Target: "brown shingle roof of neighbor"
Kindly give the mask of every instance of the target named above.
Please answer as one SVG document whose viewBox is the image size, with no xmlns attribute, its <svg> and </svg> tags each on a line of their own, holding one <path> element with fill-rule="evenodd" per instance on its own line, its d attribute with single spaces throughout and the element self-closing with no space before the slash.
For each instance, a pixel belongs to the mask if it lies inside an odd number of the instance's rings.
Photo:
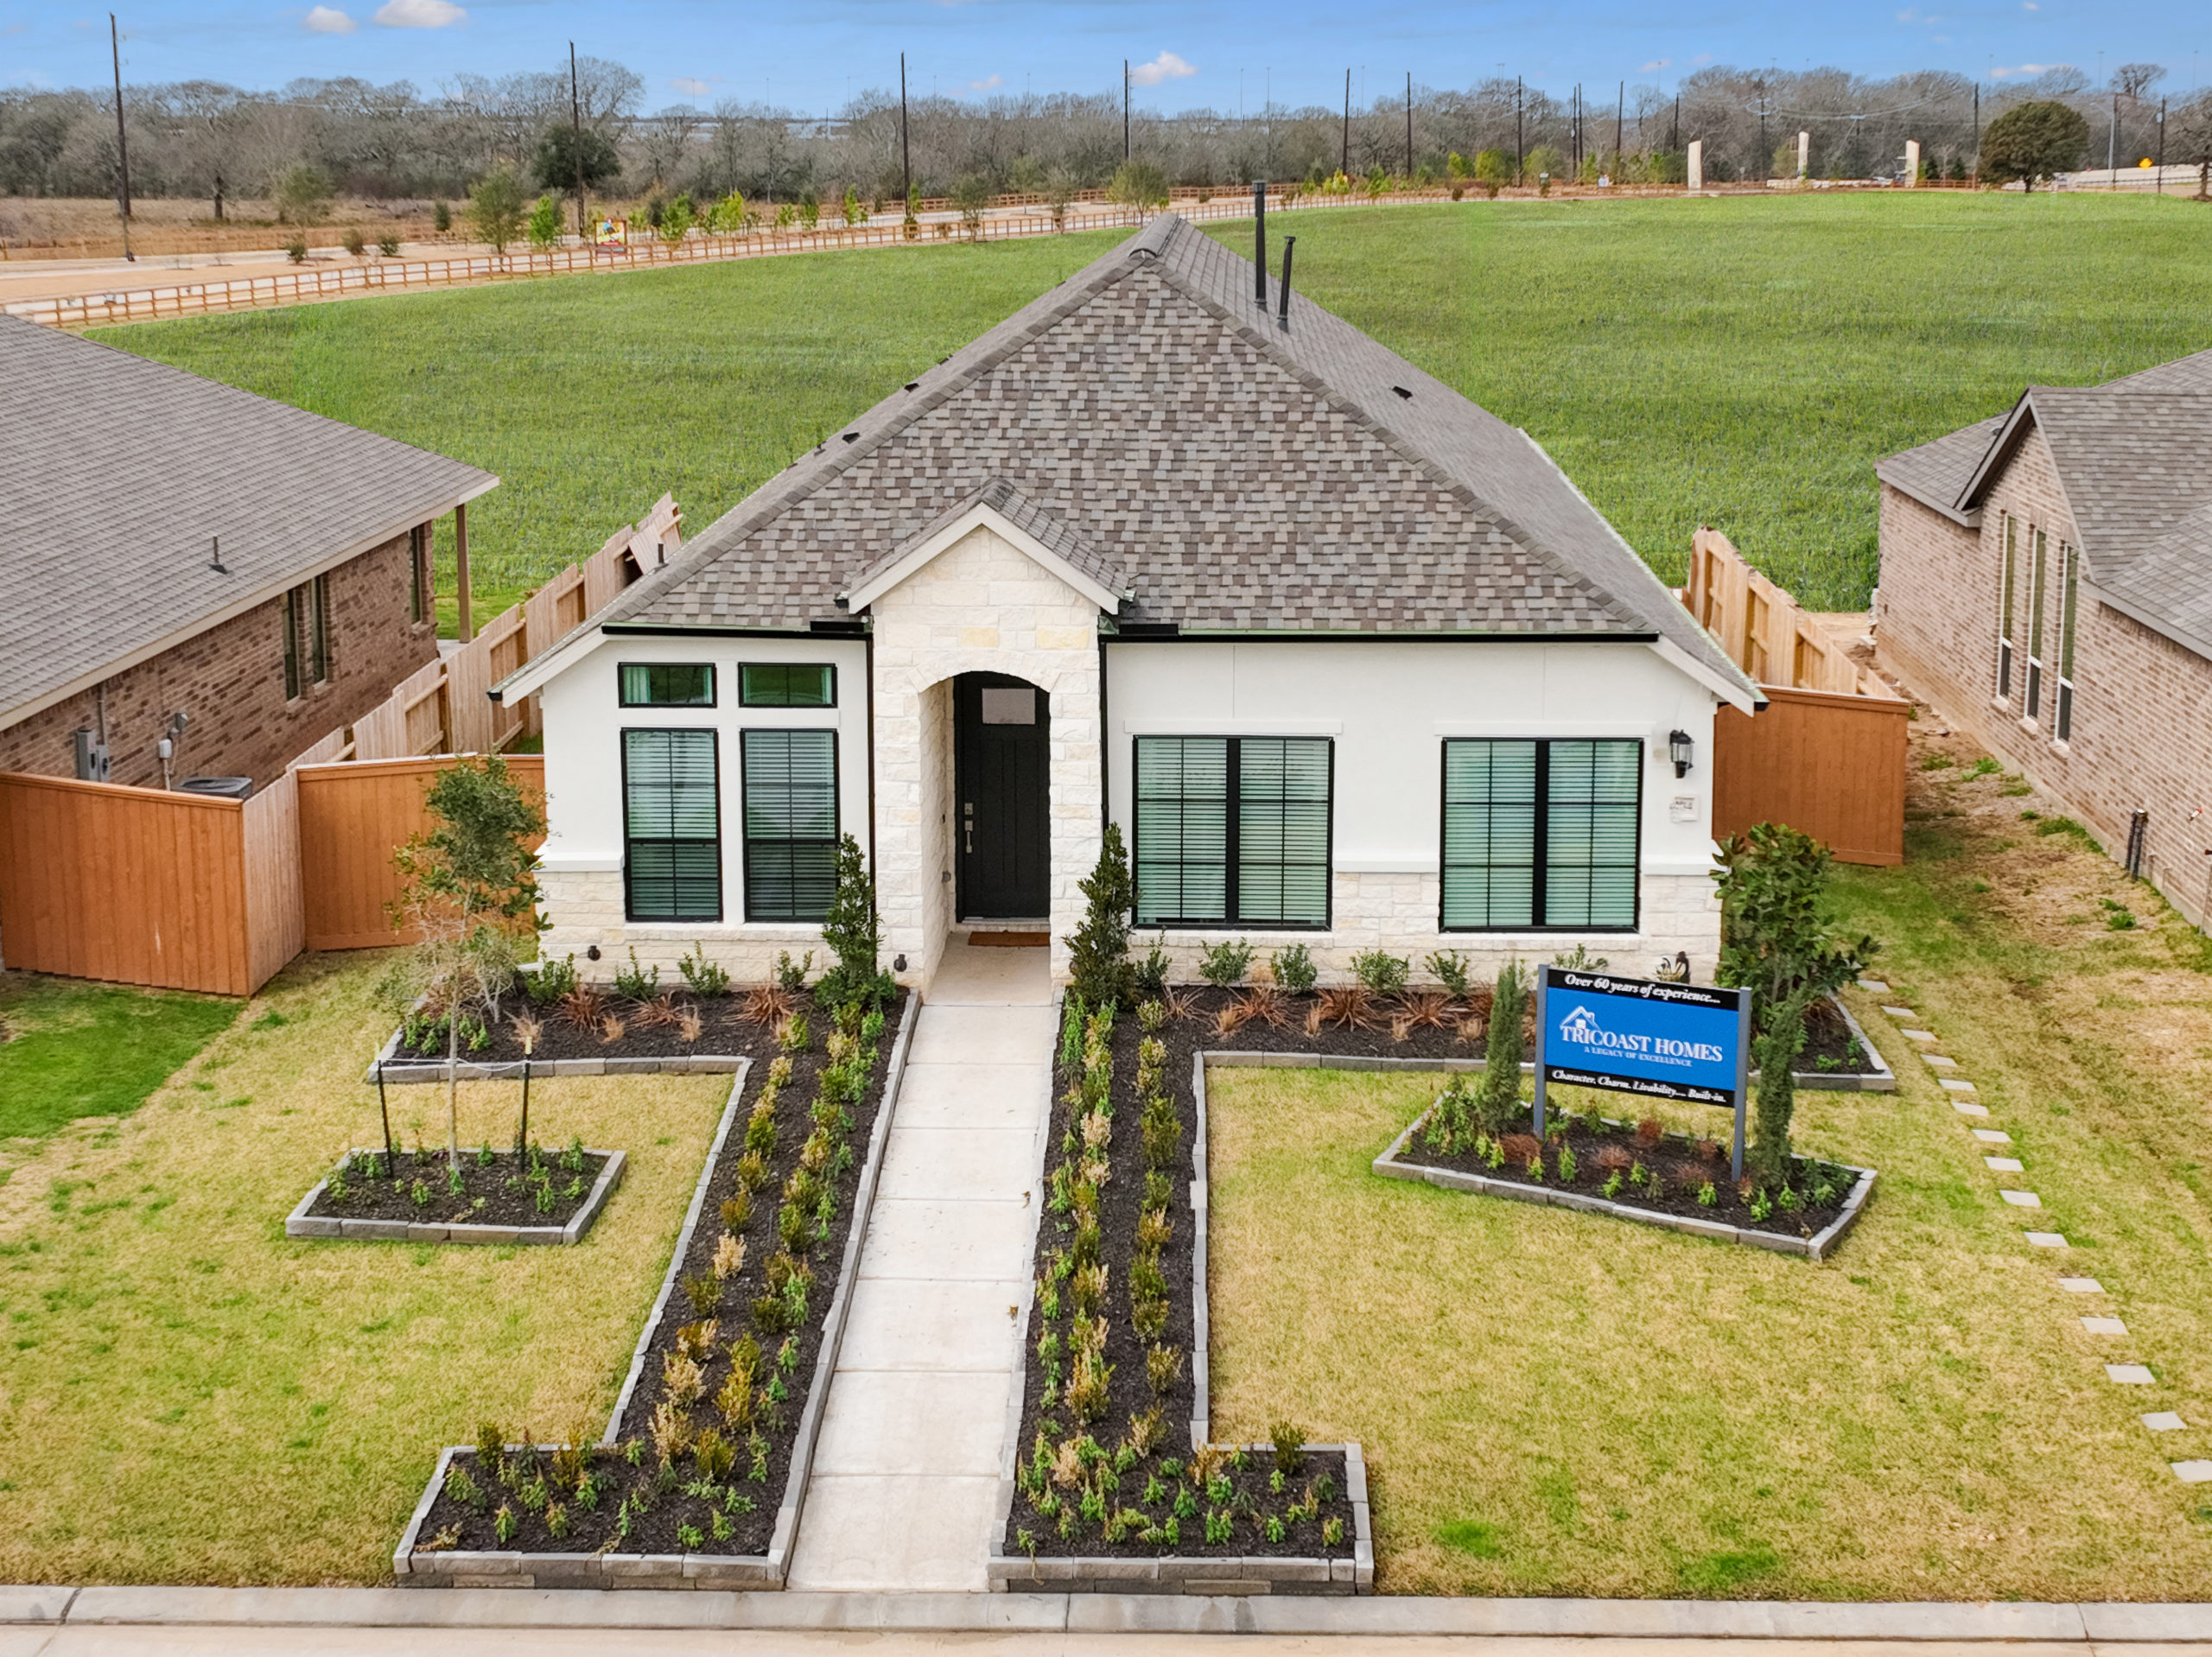
<svg viewBox="0 0 2212 1657">
<path fill-rule="evenodd" d="M 1757 694 L 1739 670 L 1533 441 L 1302 296 L 1294 295 L 1287 330 L 1254 303 L 1251 264 L 1170 213 L 880 403 L 687 543 L 682 556 L 623 594 L 597 624 L 798 629 L 838 617 L 837 597 L 982 497 L 1003 497 L 1040 538 L 1116 591 L 1132 590 L 1122 622 L 1173 622 L 1186 631 L 1663 636 L 1745 694 Z"/>
<path fill-rule="evenodd" d="M 1956 520 L 1968 523 L 2029 428 L 2042 431 L 2073 516 L 2088 581 L 2138 619 L 2205 654 L 2212 654 L 2212 351 L 2204 351 L 2094 387 L 2029 386 L 2012 411 L 1878 462 L 1877 477 Z"/>
<path fill-rule="evenodd" d="M 495 486 L 499 479 L 477 467 L 59 331 L 0 315 L 0 723 L 25 716 L 58 696 L 270 597 L 322 567 L 375 545 Z M 210 567 L 216 536 L 226 575 Z"/>
</svg>

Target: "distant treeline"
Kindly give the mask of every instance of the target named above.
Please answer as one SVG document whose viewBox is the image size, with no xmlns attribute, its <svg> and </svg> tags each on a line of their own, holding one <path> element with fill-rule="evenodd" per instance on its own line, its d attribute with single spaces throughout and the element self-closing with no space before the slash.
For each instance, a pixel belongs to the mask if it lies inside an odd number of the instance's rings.
<svg viewBox="0 0 2212 1657">
<path fill-rule="evenodd" d="M 1277 105 L 1255 113 L 1132 111 L 1128 149 L 1182 187 L 1320 179 L 1343 168 L 1355 176 L 1442 175 L 1451 156 L 1496 151 L 1529 183 L 1536 173 L 1679 181 L 1687 144 L 1702 139 L 1707 179 L 1719 181 L 1795 173 L 1797 131 L 1810 132 L 1809 173 L 1822 179 L 1891 175 L 1914 138 L 1932 175 L 1972 175 L 1980 134 L 2003 109 L 2031 98 L 2064 102 L 2086 117 L 2091 136 L 2082 165 L 2155 158 L 2194 164 L 2212 137 L 2212 92 L 2173 99 L 2162 129 L 2162 68 L 2131 63 L 2102 88 L 2071 67 L 1992 84 L 1937 71 L 1873 80 L 1828 68 L 1795 73 L 1705 67 L 1669 92 L 1652 85 L 1592 86 L 1560 96 L 1498 77 L 1463 91 L 1422 86 L 1353 109 Z M 454 198 L 503 162 L 530 170 L 553 130 L 572 122 L 570 80 L 565 63 L 556 72 L 457 79 L 434 96 L 406 83 L 301 79 L 270 93 L 200 80 L 124 89 L 133 194 L 180 198 L 265 197 L 291 168 L 312 166 L 342 193 L 382 200 Z M 618 63 L 582 60 L 575 117 L 612 145 L 620 169 L 597 186 L 602 195 L 721 197 L 735 189 L 752 200 L 895 199 L 903 191 L 901 112 L 896 90 L 865 92 L 836 111 L 811 114 L 753 103 L 645 109 L 642 79 Z M 979 181 L 995 194 L 1103 185 L 1125 159 L 1123 98 L 1118 86 L 1105 93 L 912 98 L 906 108 L 904 150 L 918 194 L 937 197 Z M 105 90 L 0 90 L 0 195 L 94 197 L 114 194 L 118 174 L 113 107 Z"/>
</svg>

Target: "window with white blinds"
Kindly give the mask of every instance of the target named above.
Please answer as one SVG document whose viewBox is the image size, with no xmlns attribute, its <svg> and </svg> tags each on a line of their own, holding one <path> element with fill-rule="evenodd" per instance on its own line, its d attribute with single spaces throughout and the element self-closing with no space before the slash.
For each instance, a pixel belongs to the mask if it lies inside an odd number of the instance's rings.
<svg viewBox="0 0 2212 1657">
<path fill-rule="evenodd" d="M 826 730 L 747 730 L 741 733 L 744 795 L 745 914 L 748 921 L 819 922 L 825 917 L 835 892 L 838 848 L 838 810 L 836 732 Z"/>
<path fill-rule="evenodd" d="M 1332 745 L 1325 738 L 1139 737 L 1135 746 L 1136 917 L 1141 924 L 1249 924 L 1282 928 L 1325 928 L 1329 923 Z"/>
<path fill-rule="evenodd" d="M 1443 930 L 1633 930 L 1637 924 L 1642 744 L 1633 740 L 1450 740 L 1443 744 L 1442 889 L 1440 925 Z"/>
<path fill-rule="evenodd" d="M 626 901 L 628 918 L 633 921 L 720 921 L 721 913 L 717 738 L 712 729 L 629 729 L 623 732 Z"/>
</svg>

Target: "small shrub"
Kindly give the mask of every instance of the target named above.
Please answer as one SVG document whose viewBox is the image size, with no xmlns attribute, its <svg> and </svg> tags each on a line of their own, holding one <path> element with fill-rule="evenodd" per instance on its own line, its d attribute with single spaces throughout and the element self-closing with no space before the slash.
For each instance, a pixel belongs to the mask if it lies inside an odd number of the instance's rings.
<svg viewBox="0 0 2212 1657">
<path fill-rule="evenodd" d="M 1287 1477 L 1297 1476 L 1304 1468 L 1303 1447 L 1306 1440 L 1306 1432 L 1302 1426 L 1286 1420 L 1279 1420 L 1270 1425 L 1269 1436 L 1274 1453 L 1274 1464 L 1275 1472 Z"/>
<path fill-rule="evenodd" d="M 1440 983 L 1452 998 L 1463 1000 L 1468 995 L 1471 983 L 1467 959 L 1463 952 L 1453 950 L 1429 954 L 1425 962 L 1427 971 Z"/>
<path fill-rule="evenodd" d="M 723 967 L 704 957 L 703 943 L 695 943 L 693 950 L 680 958 L 679 969 L 687 986 L 696 994 L 702 996 L 721 996 L 728 991 L 730 975 Z"/>
<path fill-rule="evenodd" d="M 682 1287 L 694 1311 L 702 1317 L 710 1315 L 719 1305 L 721 1290 L 720 1282 L 711 1275 L 689 1275 L 682 1280 Z"/>
<path fill-rule="evenodd" d="M 308 247 L 304 237 L 296 236 L 289 240 L 286 245 L 286 254 L 289 261 L 295 264 L 303 263 L 308 257 Z"/>
<path fill-rule="evenodd" d="M 1172 968 L 1172 959 L 1162 948 L 1164 934 L 1153 945 L 1142 959 L 1134 963 L 1134 980 L 1137 994 L 1145 999 L 1147 1004 L 1156 1004 L 1166 994 L 1168 975 Z"/>
<path fill-rule="evenodd" d="M 617 967 L 614 981 L 616 993 L 626 999 L 642 1003 L 652 1000 L 658 993 L 659 970 L 658 964 L 648 969 L 640 967 L 635 949 L 632 945 L 627 951 L 627 965 Z"/>
<path fill-rule="evenodd" d="M 1234 941 L 1224 940 L 1206 949 L 1198 968 L 1200 975 L 1206 982 L 1217 987 L 1230 987 L 1243 982 L 1249 969 L 1255 951 L 1248 942 L 1241 938 Z"/>
<path fill-rule="evenodd" d="M 378 244 L 379 254 L 385 258 L 396 257 L 400 251 L 401 239 L 396 233 L 387 232 L 379 237 Z"/>
<path fill-rule="evenodd" d="M 1184 1365 L 1183 1354 L 1179 1348 L 1154 1343 L 1147 1352 L 1146 1367 L 1147 1382 L 1154 1394 L 1163 1394 L 1182 1376 Z"/>
<path fill-rule="evenodd" d="M 776 987 L 788 994 L 794 994 L 804 988 L 807 973 L 811 969 L 814 955 L 812 951 L 807 951 L 801 960 L 795 963 L 789 952 L 779 952 L 774 972 Z"/>
<path fill-rule="evenodd" d="M 1276 986 L 1287 994 L 1302 994 L 1312 992 L 1318 979 L 1318 972 L 1308 947 L 1301 943 L 1273 952 L 1268 960 L 1269 970 Z"/>
<path fill-rule="evenodd" d="M 1714 1207 L 1719 1200 L 1715 1184 L 1709 1178 L 1701 1184 L 1697 1193 L 1695 1200 L 1700 1206 L 1709 1208 Z"/>
<path fill-rule="evenodd" d="M 1378 996 L 1395 996 L 1404 990 L 1409 975 L 1410 963 L 1407 958 L 1392 955 L 1382 949 L 1356 953 L 1351 960 L 1355 977 L 1371 994 Z"/>
<path fill-rule="evenodd" d="M 1955 767 L 1956 761 L 1951 757 L 1942 753 L 1931 752 L 1923 756 L 1919 767 L 1923 771 L 1934 771 Z"/>
<path fill-rule="evenodd" d="M 1343 1027 L 1371 1027 L 1376 1020 L 1371 994 L 1364 985 L 1357 984 L 1322 989 L 1308 1013 L 1308 1033 L 1317 1033 L 1321 1025 L 1334 1024 Z"/>
<path fill-rule="evenodd" d="M 1129 916 L 1135 904 L 1134 881 L 1118 824 L 1106 824 L 1100 853 L 1092 872 L 1077 884 L 1087 902 L 1085 917 L 1071 943 L 1070 971 L 1072 989 L 1091 1009 L 1134 1002 L 1141 987 L 1136 968 L 1126 959 L 1129 940 Z"/>
</svg>

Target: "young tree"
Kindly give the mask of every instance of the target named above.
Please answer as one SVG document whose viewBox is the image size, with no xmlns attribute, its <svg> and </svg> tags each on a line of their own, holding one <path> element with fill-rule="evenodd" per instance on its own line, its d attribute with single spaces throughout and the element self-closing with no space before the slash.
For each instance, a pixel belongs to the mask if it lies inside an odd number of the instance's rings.
<svg viewBox="0 0 2212 1657">
<path fill-rule="evenodd" d="M 1144 208 L 1166 206 L 1171 198 L 1167 178 L 1160 168 L 1147 161 L 1135 159 L 1124 162 L 1115 173 L 1107 187 L 1106 199 L 1112 203 Z"/>
<path fill-rule="evenodd" d="M 880 969 L 880 924 L 873 881 L 855 838 L 848 833 L 840 842 L 835 892 L 823 925 L 823 942 L 836 956 L 836 962 L 816 985 L 817 1000 L 832 1009 L 862 999 L 879 1004 L 891 995 L 893 982 Z"/>
<path fill-rule="evenodd" d="M 514 985 L 518 959 L 517 934 L 537 930 L 535 843 L 545 831 L 543 813 L 508 772 L 505 759 L 495 753 L 480 764 L 462 760 L 443 768 L 424 797 L 434 827 L 413 836 L 394 855 L 404 888 L 391 909 L 395 924 L 419 929 L 423 940 L 395 965 L 383 988 L 404 1008 L 419 998 L 445 1025 L 448 1072 L 448 1159 L 458 1167 L 457 1068 L 463 1022 L 497 1021 L 501 999 Z"/>
<path fill-rule="evenodd" d="M 472 186 L 467 214 L 478 238 L 502 255 L 522 232 L 524 213 L 524 197 L 520 180 L 512 168 L 503 165 L 487 173 Z"/>
<path fill-rule="evenodd" d="M 1754 1020 L 1766 1029 L 1792 999 L 1802 994 L 1806 1005 L 1859 975 L 1878 947 L 1870 936 L 1851 939 L 1834 931 L 1826 911 L 1826 891 L 1831 854 L 1826 846 L 1786 824 L 1763 823 L 1723 843 L 1714 879 L 1723 904 L 1718 982 L 1752 991 Z"/>
<path fill-rule="evenodd" d="M 327 214 L 334 191 L 329 177 L 312 164 L 300 163 L 287 169 L 277 181 L 273 193 L 280 222 L 302 225 L 319 225 Z"/>
<path fill-rule="evenodd" d="M 1511 161 L 1501 149 L 1489 149 L 1478 152 L 1473 163 L 1472 176 L 1489 199 L 1495 200 L 1500 191 L 1511 179 Z"/>
<path fill-rule="evenodd" d="M 590 192 L 620 177 L 622 170 L 621 156 L 612 140 L 592 126 L 576 128 L 563 120 L 549 128 L 534 157 L 535 178 L 539 187 L 560 193 Z"/>
<path fill-rule="evenodd" d="M 1127 957 L 1134 898 L 1134 884 L 1120 828 L 1110 822 L 1105 828 L 1101 853 L 1092 873 L 1078 884 L 1089 904 L 1085 919 L 1071 944 L 1071 969 L 1073 990 L 1091 1009 L 1127 1003 L 1135 998 L 1135 969 Z"/>
<path fill-rule="evenodd" d="M 979 238 L 982 216 L 991 197 L 988 181 L 979 175 L 969 174 L 959 179 L 955 185 L 951 197 L 952 204 L 959 212 L 963 225 L 971 238 Z"/>
<path fill-rule="evenodd" d="M 1755 1132 L 1747 1163 L 1762 1184 L 1785 1183 L 1791 1153 L 1790 1131 L 1795 1095 L 1794 1071 L 1806 1039 L 1806 1017 L 1815 994 L 1802 984 L 1768 1010 L 1764 1032 L 1754 1040 L 1752 1057 L 1758 1074 L 1755 1094 Z"/>
<path fill-rule="evenodd" d="M 1520 1091 L 1524 1042 L 1522 1026 L 1531 985 L 1530 974 L 1516 962 L 1509 961 L 1498 969 L 1486 1033 L 1485 1063 L 1476 1102 L 1477 1114 L 1484 1132 L 1495 1137 L 1512 1129 L 1521 1108 Z"/>
<path fill-rule="evenodd" d="M 2087 120 L 2069 105 L 2052 100 L 2033 100 L 2013 106 L 1992 121 L 1983 135 L 1980 158 L 1981 175 L 1999 183 L 2019 179 L 2031 192 L 2039 180 L 2047 180 L 2079 164 L 2091 137 Z"/>
<path fill-rule="evenodd" d="M 671 244 L 681 243 L 698 220 L 692 198 L 687 194 L 679 194 L 665 207 L 658 230 L 663 239 Z"/>
<path fill-rule="evenodd" d="M 529 214 L 527 224 L 527 236 L 532 248 L 549 249 L 558 242 L 562 231 L 562 206 L 557 198 L 549 193 L 541 195 Z"/>
</svg>

